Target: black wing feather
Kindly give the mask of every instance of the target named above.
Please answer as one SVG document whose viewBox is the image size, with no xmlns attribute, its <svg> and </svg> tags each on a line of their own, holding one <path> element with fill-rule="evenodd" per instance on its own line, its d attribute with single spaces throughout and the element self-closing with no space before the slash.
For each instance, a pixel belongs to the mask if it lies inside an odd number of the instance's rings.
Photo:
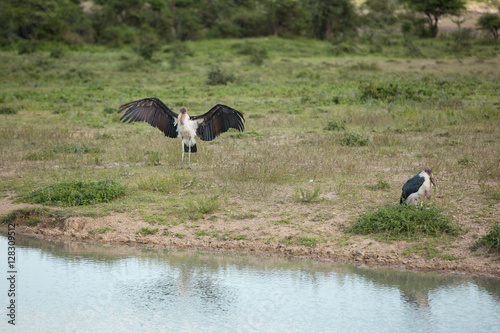
<svg viewBox="0 0 500 333">
<path fill-rule="evenodd" d="M 228 106 L 220 104 L 217 104 L 209 111 L 202 115 L 189 117 L 191 120 L 204 119 L 199 125 L 197 130 L 197 134 L 203 141 L 211 141 L 221 134 L 228 131 L 231 127 L 240 131 L 244 131 L 244 124 L 245 120 L 242 113 Z"/>
<path fill-rule="evenodd" d="M 421 175 L 417 174 L 406 182 L 402 188 L 402 193 L 401 198 L 405 200 L 409 196 L 413 193 L 417 192 L 421 186 L 422 186 L 425 181 L 425 178 L 420 176 Z"/>
<path fill-rule="evenodd" d="M 138 100 L 127 103 L 120 106 L 118 112 L 119 113 L 126 110 L 120 119 L 123 122 L 139 122 L 143 121 L 148 123 L 152 126 L 157 128 L 163 132 L 166 136 L 177 139 L 178 135 L 174 122 L 179 115 L 170 109 L 158 98 L 146 98 L 144 99 Z"/>
</svg>

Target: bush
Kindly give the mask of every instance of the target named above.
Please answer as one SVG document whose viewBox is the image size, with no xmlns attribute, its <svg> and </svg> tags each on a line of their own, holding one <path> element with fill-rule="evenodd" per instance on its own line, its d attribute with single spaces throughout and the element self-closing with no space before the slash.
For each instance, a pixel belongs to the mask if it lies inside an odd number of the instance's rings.
<svg viewBox="0 0 500 333">
<path fill-rule="evenodd" d="M 361 85 L 360 87 L 361 95 L 360 99 L 363 100 L 371 99 L 386 100 L 392 100 L 401 93 L 398 90 L 398 86 L 392 84 L 392 83 L 385 87 L 379 86 L 375 86 L 372 82 L 367 85 Z"/>
<path fill-rule="evenodd" d="M 498 39 L 500 27 L 500 17 L 498 14 L 492 13 L 488 13 L 483 15 L 482 15 L 478 20 L 477 24 L 478 28 L 489 33 L 490 34 L 494 37 L 495 43 Z"/>
<path fill-rule="evenodd" d="M 18 201 L 42 204 L 46 205 L 67 206 L 89 205 L 94 204 L 108 202 L 114 199 L 125 195 L 126 191 L 125 187 L 113 181 L 101 181 L 97 182 L 81 181 L 74 181 L 72 182 L 66 182 L 58 183 L 36 190 L 25 196 L 21 197 Z"/>
<path fill-rule="evenodd" d="M 5 106 L 1 106 L 0 109 L 0 114 L 17 114 L 17 110 L 12 107 Z"/>
<path fill-rule="evenodd" d="M 249 55 L 250 57 L 250 63 L 257 65 L 262 65 L 264 61 L 264 60 L 268 58 L 268 53 L 267 49 L 254 43 L 248 41 L 243 44 L 236 44 L 235 47 L 238 48 L 237 53 L 240 54 L 245 55 Z"/>
<path fill-rule="evenodd" d="M 59 59 L 63 57 L 64 55 L 64 50 L 59 43 L 59 46 L 51 49 L 50 52 L 50 57 L 53 58 Z"/>
<path fill-rule="evenodd" d="M 138 38 L 138 30 L 134 28 L 121 24 L 123 25 L 113 26 L 113 25 L 105 27 L 102 32 L 99 41 L 100 43 L 108 45 L 112 47 L 118 47 L 124 44 L 133 44 Z"/>
<path fill-rule="evenodd" d="M 147 60 L 152 60 L 153 57 L 155 52 L 156 52 L 161 49 L 160 43 L 158 39 L 152 36 L 146 36 L 140 39 L 140 41 L 134 50 L 144 59 Z"/>
<path fill-rule="evenodd" d="M 438 208 L 426 206 L 404 205 L 397 205 L 380 208 L 376 210 L 365 213 L 353 224 L 347 228 L 347 232 L 366 235 L 367 234 L 379 234 L 382 238 L 391 239 L 409 239 L 421 236 L 439 236 L 444 233 L 455 236 L 460 232 L 460 228 L 452 223 L 450 217 L 442 214 Z"/>
<path fill-rule="evenodd" d="M 39 43 L 38 41 L 30 40 L 24 40 L 26 41 L 21 41 L 18 45 L 18 54 L 20 55 L 27 54 L 31 54 L 35 52 L 36 52 L 39 47 Z"/>
<path fill-rule="evenodd" d="M 369 143 L 369 139 L 358 134 L 352 133 L 346 133 L 342 139 L 338 140 L 339 143 L 343 146 L 367 146 Z"/>
<path fill-rule="evenodd" d="M 324 130 L 329 131 L 345 130 L 345 124 L 343 121 L 339 120 L 334 120 L 336 121 L 329 121 L 327 125 L 324 129 Z"/>
<path fill-rule="evenodd" d="M 481 239 L 476 242 L 473 247 L 472 250 L 476 250 L 481 246 L 486 246 L 488 251 L 495 250 L 500 253 L 500 222 L 496 222 L 491 228 L 488 234 L 484 235 Z"/>
<path fill-rule="evenodd" d="M 210 85 L 226 85 L 226 84 L 234 81 L 236 77 L 232 74 L 228 74 L 223 71 L 218 67 L 216 67 L 208 73 L 208 77 L 207 84 Z"/>
</svg>

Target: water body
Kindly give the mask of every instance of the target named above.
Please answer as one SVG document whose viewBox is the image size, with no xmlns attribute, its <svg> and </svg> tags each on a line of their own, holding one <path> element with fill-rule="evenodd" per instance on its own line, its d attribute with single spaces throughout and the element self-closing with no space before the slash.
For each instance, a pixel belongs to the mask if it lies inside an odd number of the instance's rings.
<svg viewBox="0 0 500 333">
<path fill-rule="evenodd" d="M 3 332 L 352 332 L 500 332 L 500 281 L 495 279 L 385 270 L 336 263 L 236 255 L 206 254 L 188 251 L 148 251 L 125 247 L 114 248 L 71 243 L 56 243 L 16 236 L 16 326 L 9 325 L 7 315 L 9 280 L 1 278 L 0 299 L 2 312 L 0 327 Z M 7 238 L 0 236 L 0 265 L 7 276 Z"/>
</svg>

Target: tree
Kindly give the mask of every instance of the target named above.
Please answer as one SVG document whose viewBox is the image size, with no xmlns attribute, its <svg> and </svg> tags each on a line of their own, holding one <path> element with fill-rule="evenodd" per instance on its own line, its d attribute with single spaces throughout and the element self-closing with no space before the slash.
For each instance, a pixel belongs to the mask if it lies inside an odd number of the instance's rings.
<svg viewBox="0 0 500 333">
<path fill-rule="evenodd" d="M 23 1 L 5 0 L 0 3 L 0 38 L 12 40 L 17 39 L 50 40 L 64 40 L 71 33 L 79 33 L 81 30 L 86 31 L 91 30 L 90 22 L 81 9 L 73 0 L 27 0 Z"/>
<path fill-rule="evenodd" d="M 350 0 L 341 0 L 337 1 L 329 0 L 308 0 L 309 11 L 311 17 L 309 21 L 311 25 L 311 29 L 314 37 L 324 39 L 330 40 L 334 38 L 341 39 L 337 36 L 345 37 L 344 36 L 355 32 L 358 18 L 354 6 Z"/>
<path fill-rule="evenodd" d="M 362 16 L 364 21 L 367 21 L 367 25 L 374 27 L 383 27 L 397 23 L 397 17 L 396 13 L 398 9 L 399 5 L 398 0 L 367 0 L 361 5 L 360 9 L 368 13 Z"/>
<path fill-rule="evenodd" d="M 266 11 L 266 20 L 270 26 L 271 33 L 275 36 L 285 36 L 289 34 L 300 35 L 301 31 L 304 29 L 306 20 L 305 19 L 304 11 L 301 4 L 298 0 L 264 0 L 263 4 Z"/>
<path fill-rule="evenodd" d="M 427 18 L 429 26 L 428 35 L 431 37 L 436 37 L 438 32 L 438 22 L 441 17 L 445 15 L 460 15 L 461 12 L 465 11 L 465 0 L 401 0 L 402 2 L 407 4 L 409 8 L 417 12 L 424 13 Z"/>
<path fill-rule="evenodd" d="M 478 28 L 492 34 L 495 40 L 495 42 L 497 42 L 499 34 L 500 26 L 500 16 L 497 14 L 492 13 L 489 13 L 482 15 L 478 20 L 477 24 Z"/>
</svg>

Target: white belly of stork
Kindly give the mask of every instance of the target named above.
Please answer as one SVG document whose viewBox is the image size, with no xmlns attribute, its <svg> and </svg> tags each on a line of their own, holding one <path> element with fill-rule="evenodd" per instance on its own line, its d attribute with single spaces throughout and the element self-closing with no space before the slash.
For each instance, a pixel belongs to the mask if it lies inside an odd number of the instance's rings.
<svg viewBox="0 0 500 333">
<path fill-rule="evenodd" d="M 190 120 L 186 114 L 188 119 L 182 119 L 178 123 L 178 135 L 180 139 L 181 137 L 182 143 L 182 149 L 181 170 L 183 167 L 184 152 L 188 152 L 188 169 L 191 169 L 190 162 L 190 158 L 191 152 L 197 152 L 196 146 L 196 142 L 195 138 L 197 126 L 196 122 Z"/>
</svg>

